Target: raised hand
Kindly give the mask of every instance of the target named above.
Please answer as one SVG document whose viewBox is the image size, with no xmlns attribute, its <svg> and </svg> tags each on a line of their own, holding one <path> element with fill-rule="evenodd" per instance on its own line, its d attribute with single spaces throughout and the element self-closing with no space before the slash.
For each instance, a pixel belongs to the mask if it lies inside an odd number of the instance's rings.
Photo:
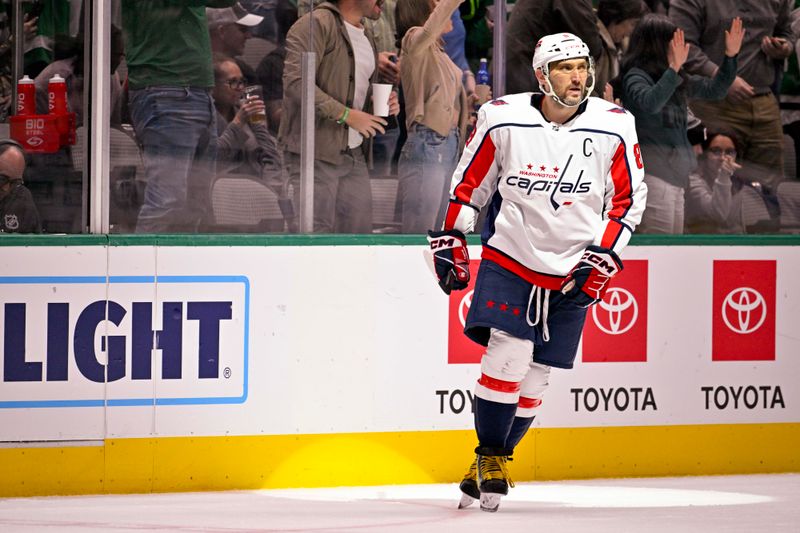
<svg viewBox="0 0 800 533">
<path fill-rule="evenodd" d="M 735 17 L 732 22 L 730 29 L 725 31 L 725 52 L 726 56 L 732 57 L 738 54 L 741 48 L 741 47 L 745 33 L 742 20 L 740 17 Z"/>
<path fill-rule="evenodd" d="M 679 72 L 688 57 L 690 45 L 685 42 L 684 33 L 682 29 L 678 28 L 675 31 L 668 47 L 668 66 L 677 72 Z"/>
</svg>

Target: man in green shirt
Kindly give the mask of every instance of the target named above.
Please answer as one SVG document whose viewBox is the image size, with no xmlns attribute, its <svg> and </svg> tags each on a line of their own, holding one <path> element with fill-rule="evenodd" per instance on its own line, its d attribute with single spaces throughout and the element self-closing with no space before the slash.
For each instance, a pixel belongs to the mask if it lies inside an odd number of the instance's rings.
<svg viewBox="0 0 800 533">
<path fill-rule="evenodd" d="M 231 7 L 236 0 L 122 0 L 123 27 L 126 37 L 130 115 L 137 138 L 141 146 L 147 181 L 143 204 L 138 217 L 136 231 L 140 233 L 195 232 L 200 229 L 207 209 L 209 182 L 213 173 L 215 154 L 216 117 L 211 93 L 214 83 L 210 44 L 205 8 Z"/>
</svg>

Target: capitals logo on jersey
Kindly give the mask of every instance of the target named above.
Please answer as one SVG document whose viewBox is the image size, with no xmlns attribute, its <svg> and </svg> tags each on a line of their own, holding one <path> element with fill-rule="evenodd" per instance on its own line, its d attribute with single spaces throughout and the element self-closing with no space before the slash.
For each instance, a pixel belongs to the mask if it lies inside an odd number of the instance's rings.
<svg viewBox="0 0 800 533">
<path fill-rule="evenodd" d="M 556 165 L 549 169 L 543 165 L 539 167 L 539 172 L 520 171 L 521 176 L 515 175 L 508 176 L 505 180 L 506 185 L 524 190 L 526 195 L 541 193 L 547 194 L 552 208 L 557 210 L 563 205 L 571 205 L 573 200 L 563 200 L 563 196 L 586 194 L 590 192 L 591 184 L 589 179 L 584 179 L 584 169 L 580 170 L 576 176 L 566 174 L 573 157 L 570 155 L 563 169 Z M 534 176 L 530 178 L 523 174 Z"/>
</svg>

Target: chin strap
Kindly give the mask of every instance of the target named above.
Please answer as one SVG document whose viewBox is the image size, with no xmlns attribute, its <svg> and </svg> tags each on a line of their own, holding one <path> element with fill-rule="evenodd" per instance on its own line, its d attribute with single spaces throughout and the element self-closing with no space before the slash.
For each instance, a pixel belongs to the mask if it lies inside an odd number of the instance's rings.
<svg viewBox="0 0 800 533">
<path fill-rule="evenodd" d="M 540 84 L 540 88 L 546 96 L 551 97 L 554 101 L 563 106 L 569 108 L 575 108 L 581 105 L 589 96 L 592 92 L 595 84 L 594 65 L 593 58 L 589 57 L 589 75 L 588 79 L 592 83 L 587 83 L 584 90 L 584 95 L 578 103 L 574 104 L 568 104 L 555 94 L 552 88 L 552 84 L 549 78 L 549 65 L 546 64 L 541 67 L 545 80 L 545 84 Z"/>
</svg>

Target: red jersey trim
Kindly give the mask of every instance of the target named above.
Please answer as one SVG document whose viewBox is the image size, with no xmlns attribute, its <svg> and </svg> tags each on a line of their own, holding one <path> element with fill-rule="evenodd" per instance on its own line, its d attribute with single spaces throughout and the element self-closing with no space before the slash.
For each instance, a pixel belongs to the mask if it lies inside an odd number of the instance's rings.
<svg viewBox="0 0 800 533">
<path fill-rule="evenodd" d="M 618 239 L 620 234 L 625 227 L 616 220 L 610 220 L 606 227 L 599 245 L 612 250 Z"/>
<path fill-rule="evenodd" d="M 461 182 L 453 189 L 453 196 L 460 201 L 466 203 L 471 203 L 472 194 L 475 189 L 479 188 L 494 161 L 496 148 L 492 140 L 491 135 L 487 132 L 471 161 L 465 170 Z"/>
<path fill-rule="evenodd" d="M 623 218 L 631 206 L 633 201 L 632 197 L 631 178 L 625 155 L 625 143 L 620 143 L 613 157 L 610 172 L 615 191 L 612 200 L 612 209 L 608 212 L 607 217 L 620 219 Z"/>
<path fill-rule="evenodd" d="M 491 248 L 483 246 L 481 258 L 487 260 L 494 262 L 503 268 L 517 275 L 531 284 L 547 289 L 555 290 L 559 290 L 565 278 L 564 276 L 548 275 L 539 273 L 528 268 L 516 261 Z"/>
</svg>

